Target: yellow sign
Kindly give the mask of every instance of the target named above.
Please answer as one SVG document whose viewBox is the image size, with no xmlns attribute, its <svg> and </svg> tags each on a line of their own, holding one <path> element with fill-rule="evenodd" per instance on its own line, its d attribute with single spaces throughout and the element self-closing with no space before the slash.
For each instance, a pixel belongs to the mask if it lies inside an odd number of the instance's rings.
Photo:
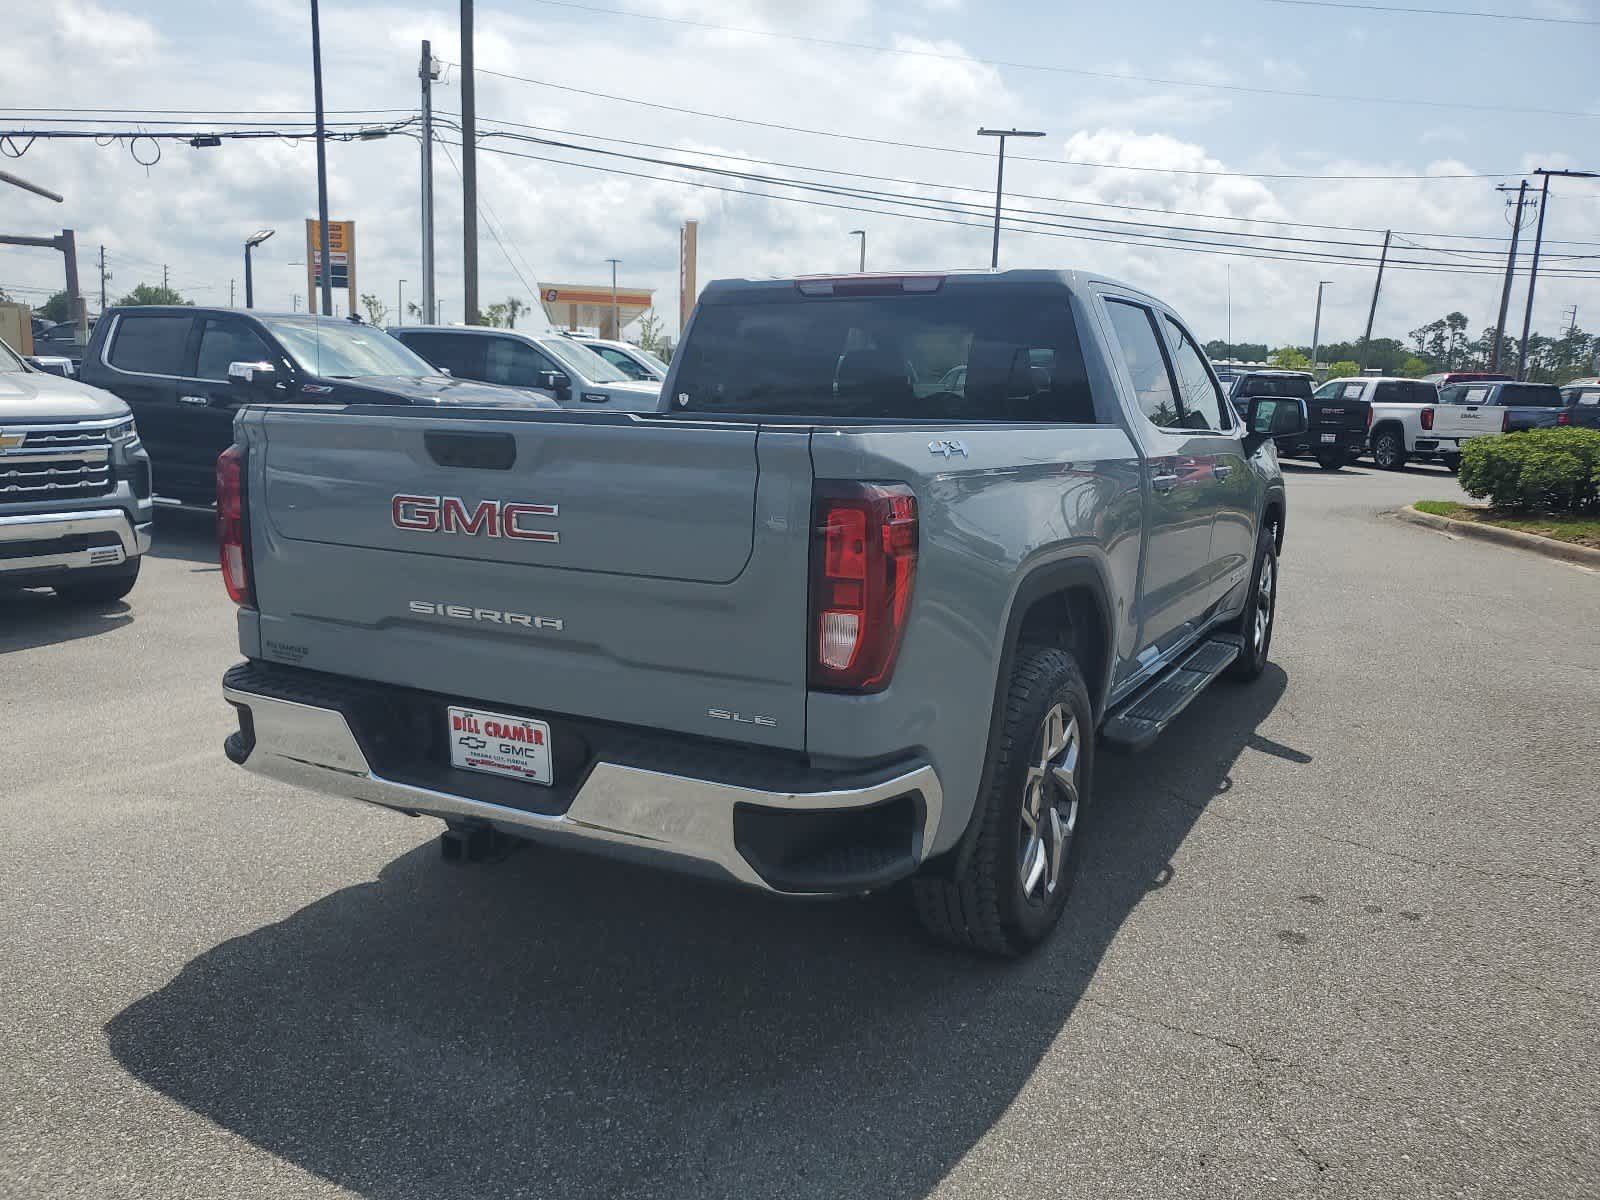
<svg viewBox="0 0 1600 1200">
<path fill-rule="evenodd" d="M 355 264 L 355 234 L 353 221 L 329 221 L 328 232 L 331 288 L 347 292 L 347 313 L 357 313 L 357 288 Z M 320 238 L 320 223 L 314 219 L 306 219 L 306 258 L 308 281 L 308 311 L 318 313 L 322 269 Z"/>
</svg>

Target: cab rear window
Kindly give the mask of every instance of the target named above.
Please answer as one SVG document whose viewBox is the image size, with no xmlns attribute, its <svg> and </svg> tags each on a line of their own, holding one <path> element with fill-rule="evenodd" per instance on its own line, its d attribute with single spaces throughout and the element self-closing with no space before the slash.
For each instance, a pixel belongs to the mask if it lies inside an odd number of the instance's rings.
<svg viewBox="0 0 1600 1200">
<path fill-rule="evenodd" d="M 1305 377 L 1246 376 L 1242 385 L 1242 394 L 1246 397 L 1268 396 L 1273 397 L 1292 397 L 1308 399 L 1312 397 L 1312 381 Z"/>
<path fill-rule="evenodd" d="M 762 291 L 702 305 L 684 345 L 672 401 L 673 411 L 816 417 L 1094 423 L 1097 417 L 1067 293 L 1057 289 L 970 287 L 911 294 L 824 296 Z"/>
<path fill-rule="evenodd" d="M 1527 384 L 1507 384 L 1500 389 L 1498 401 L 1501 405 L 1508 407 L 1563 407 L 1563 402 L 1558 388 L 1553 385 Z"/>
</svg>

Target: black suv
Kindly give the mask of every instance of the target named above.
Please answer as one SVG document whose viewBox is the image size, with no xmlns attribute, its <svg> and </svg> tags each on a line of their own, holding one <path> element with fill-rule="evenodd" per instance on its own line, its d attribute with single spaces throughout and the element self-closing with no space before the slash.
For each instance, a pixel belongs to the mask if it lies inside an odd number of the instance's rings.
<svg viewBox="0 0 1600 1200">
<path fill-rule="evenodd" d="M 165 500 L 208 505 L 214 502 L 216 458 L 232 443 L 234 414 L 244 405 L 278 403 L 343 405 L 450 404 L 552 408 L 556 405 L 522 391 L 452 379 L 379 329 L 346 319 L 185 306 L 141 306 L 110 309 L 97 323 L 81 364 L 80 381 L 118 395 L 130 406 L 152 460 L 156 493 Z"/>
<path fill-rule="evenodd" d="M 1315 458 L 1325 470 L 1336 471 L 1347 463 L 1353 463 L 1363 451 L 1367 434 L 1369 407 L 1365 401 L 1315 397 L 1313 393 L 1313 379 L 1309 373 L 1281 370 L 1247 372 L 1233 379 L 1229 398 L 1238 412 L 1245 413 L 1253 397 L 1287 397 L 1305 400 L 1309 416 L 1307 430 L 1294 435 L 1275 439 L 1278 451 L 1283 456 Z"/>
</svg>

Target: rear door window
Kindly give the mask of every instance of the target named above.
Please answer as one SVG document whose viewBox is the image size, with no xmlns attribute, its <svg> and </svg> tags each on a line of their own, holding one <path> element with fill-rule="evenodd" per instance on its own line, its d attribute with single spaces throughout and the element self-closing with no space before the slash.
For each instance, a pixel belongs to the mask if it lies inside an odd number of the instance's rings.
<svg viewBox="0 0 1600 1200">
<path fill-rule="evenodd" d="M 1359 382 L 1351 382 L 1343 385 L 1343 390 L 1340 398 L 1347 400 L 1362 400 L 1366 384 Z"/>
<path fill-rule="evenodd" d="M 520 340 L 507 337 L 490 337 L 482 339 L 486 344 L 483 380 L 491 383 L 529 388 L 542 386 L 539 377 L 541 372 L 558 370 L 556 365 L 539 352 Z"/>
<path fill-rule="evenodd" d="M 188 341 L 195 317 L 188 315 L 126 314 L 119 317 L 108 358 L 111 365 L 123 371 L 166 376 L 182 376 L 187 374 L 185 359 Z"/>
<path fill-rule="evenodd" d="M 593 348 L 600 356 L 634 380 L 649 380 L 654 377 L 642 366 L 622 352 L 612 347 L 598 346 Z"/>
<path fill-rule="evenodd" d="M 819 296 L 761 290 L 703 304 L 682 349 L 672 406 L 677 411 L 834 417 L 1092 423 L 1097 417 L 1068 297 L 1062 290 L 1009 287 L 948 287 L 934 292 Z"/>
<path fill-rule="evenodd" d="M 1163 428 L 1181 428 L 1176 392 L 1151 311 L 1142 305 L 1107 298 L 1106 308 L 1119 347 L 1141 409 L 1151 423 Z"/>
</svg>

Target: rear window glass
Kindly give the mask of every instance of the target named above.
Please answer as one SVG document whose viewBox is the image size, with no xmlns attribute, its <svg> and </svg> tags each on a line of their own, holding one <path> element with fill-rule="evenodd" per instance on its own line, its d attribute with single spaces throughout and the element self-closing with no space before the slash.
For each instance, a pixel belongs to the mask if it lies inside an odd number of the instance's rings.
<svg viewBox="0 0 1600 1200">
<path fill-rule="evenodd" d="M 1247 397 L 1266 396 L 1312 398 L 1312 381 L 1307 377 L 1247 376 L 1242 382 L 1242 394 Z"/>
<path fill-rule="evenodd" d="M 397 332 L 396 336 L 409 348 L 435 367 L 444 368 L 457 378 L 482 381 L 487 379 L 486 354 L 487 338 L 473 334 L 423 333 L 409 333 Z"/>
<path fill-rule="evenodd" d="M 125 371 L 174 376 L 183 375 L 186 344 L 195 318 L 185 315 L 124 315 L 119 320 L 109 355 L 111 365 Z"/>
<path fill-rule="evenodd" d="M 1498 402 L 1504 407 L 1563 407 L 1559 389 L 1554 385 L 1523 384 L 1508 384 L 1501 388 Z"/>
<path fill-rule="evenodd" d="M 1584 390 L 1573 394 L 1572 402 L 1584 406 L 1593 406 L 1600 405 L 1600 390 Z"/>
<path fill-rule="evenodd" d="M 672 406 L 675 410 L 775 415 L 1090 423 L 1097 419 L 1067 295 L 1057 289 L 950 288 L 933 294 L 804 298 L 800 293 L 758 293 L 749 299 L 703 305 L 684 344 Z"/>
</svg>

